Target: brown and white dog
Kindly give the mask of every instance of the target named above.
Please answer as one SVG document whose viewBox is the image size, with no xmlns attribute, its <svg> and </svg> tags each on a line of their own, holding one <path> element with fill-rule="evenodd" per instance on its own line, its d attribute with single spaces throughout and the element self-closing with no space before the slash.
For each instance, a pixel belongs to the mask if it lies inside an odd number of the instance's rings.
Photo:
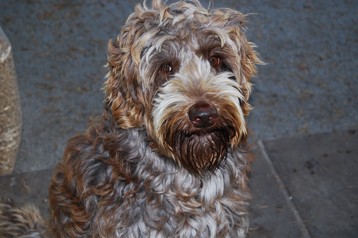
<svg viewBox="0 0 358 238">
<path fill-rule="evenodd" d="M 83 134 L 70 139 L 62 161 L 56 169 L 49 190 L 49 197 L 51 212 L 51 232 L 54 237 L 225 237 L 245 237 L 248 229 L 248 218 L 247 209 L 250 196 L 247 185 L 248 155 L 243 149 L 247 135 L 246 117 L 251 109 L 248 100 L 251 89 L 250 78 L 256 74 L 256 64 L 260 63 L 253 46 L 244 35 L 245 16 L 240 12 L 230 9 L 206 9 L 197 1 L 181 1 L 167 5 L 158 0 L 153 0 L 151 9 L 144 4 L 136 6 L 134 13 L 130 15 L 117 39 L 109 43 L 108 55 L 105 109 L 102 119 Z"/>
</svg>

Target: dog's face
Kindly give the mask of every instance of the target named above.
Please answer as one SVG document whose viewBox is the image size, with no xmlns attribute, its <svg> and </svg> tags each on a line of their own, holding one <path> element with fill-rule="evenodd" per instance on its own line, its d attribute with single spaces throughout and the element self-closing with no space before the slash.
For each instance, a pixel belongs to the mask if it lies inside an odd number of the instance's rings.
<svg viewBox="0 0 358 238">
<path fill-rule="evenodd" d="M 138 127 L 145 127 L 152 145 L 160 154 L 170 158 L 194 174 L 201 175 L 207 171 L 213 171 L 225 157 L 229 147 L 236 147 L 247 134 L 245 119 L 250 109 L 248 102 L 251 86 L 250 79 L 256 72 L 255 64 L 260 63 L 252 44 L 248 42 L 243 33 L 244 14 L 228 9 L 205 9 L 197 2 L 179 2 L 166 6 L 159 1 L 154 0 L 152 10 L 138 5 L 136 11 L 128 19 L 117 40 L 109 43 L 109 72 L 106 84 L 107 103 L 119 127 L 126 129 Z"/>
</svg>

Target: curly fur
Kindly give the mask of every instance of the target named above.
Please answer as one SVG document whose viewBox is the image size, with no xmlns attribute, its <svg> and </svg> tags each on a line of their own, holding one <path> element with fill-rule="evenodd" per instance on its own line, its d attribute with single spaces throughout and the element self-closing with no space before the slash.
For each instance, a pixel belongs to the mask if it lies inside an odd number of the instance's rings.
<svg viewBox="0 0 358 238">
<path fill-rule="evenodd" d="M 56 168 L 49 190 L 49 199 L 51 211 L 51 233 L 57 237 L 245 237 L 249 226 L 247 208 L 250 197 L 247 185 L 247 174 L 250 158 L 243 150 L 247 135 L 246 117 L 251 109 L 248 101 L 251 90 L 250 78 L 256 74 L 256 64 L 260 63 L 252 43 L 248 42 L 244 34 L 245 15 L 232 9 L 204 9 L 198 1 L 181 1 L 168 5 L 163 4 L 160 0 L 153 0 L 151 9 L 144 4 L 136 7 L 134 13 L 130 15 L 117 39 L 110 41 L 108 48 L 108 72 L 105 87 L 105 110 L 101 119 L 83 134 L 76 136 L 69 141 L 63 159 Z M 198 126 L 189 115 L 193 108 L 204 107 L 213 108 L 216 117 L 204 126 Z"/>
</svg>

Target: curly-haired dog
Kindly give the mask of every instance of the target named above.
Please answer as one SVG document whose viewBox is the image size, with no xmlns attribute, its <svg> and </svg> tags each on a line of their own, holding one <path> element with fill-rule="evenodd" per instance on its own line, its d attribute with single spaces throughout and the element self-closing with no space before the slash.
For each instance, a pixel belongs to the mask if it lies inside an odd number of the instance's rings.
<svg viewBox="0 0 358 238">
<path fill-rule="evenodd" d="M 251 88 L 250 79 L 256 72 L 255 64 L 260 63 L 252 43 L 248 42 L 243 32 L 245 17 L 242 13 L 229 9 L 204 9 L 198 1 L 181 1 L 167 5 L 158 0 L 153 0 L 151 9 L 144 5 L 138 5 L 129 17 L 117 39 L 108 44 L 108 73 L 105 88 L 106 96 L 104 113 L 100 122 L 88 129 L 86 133 L 72 138 L 69 142 L 62 161 L 57 167 L 49 189 L 49 198 L 52 215 L 51 222 L 52 232 L 58 237 L 245 237 L 248 227 L 247 209 L 249 197 L 247 182 L 247 168 L 249 163 L 246 153 L 241 150 L 248 133 L 245 118 L 251 109 L 248 100 Z"/>
</svg>

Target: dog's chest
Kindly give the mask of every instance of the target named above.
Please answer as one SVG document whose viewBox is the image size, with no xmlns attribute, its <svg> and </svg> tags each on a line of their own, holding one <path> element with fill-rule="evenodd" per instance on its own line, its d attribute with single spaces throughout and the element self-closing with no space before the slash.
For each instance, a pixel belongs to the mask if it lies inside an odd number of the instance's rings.
<svg viewBox="0 0 358 238">
<path fill-rule="evenodd" d="M 141 182 L 139 186 L 131 186 L 134 190 L 130 192 L 130 188 L 123 188 L 128 191 L 123 196 L 122 204 L 109 212 L 114 215 L 112 224 L 116 237 L 240 237 L 238 234 L 244 231 L 247 219 L 242 206 L 234 195 L 240 193 L 240 191 L 236 191 L 237 185 L 235 181 L 230 181 L 235 184 L 227 183 L 228 178 L 220 173 L 204 180 L 201 180 L 187 174 L 179 174 L 171 176 L 167 175 L 155 176 L 149 176 Z M 102 216 L 108 216 L 108 214 L 102 214 Z"/>
</svg>

